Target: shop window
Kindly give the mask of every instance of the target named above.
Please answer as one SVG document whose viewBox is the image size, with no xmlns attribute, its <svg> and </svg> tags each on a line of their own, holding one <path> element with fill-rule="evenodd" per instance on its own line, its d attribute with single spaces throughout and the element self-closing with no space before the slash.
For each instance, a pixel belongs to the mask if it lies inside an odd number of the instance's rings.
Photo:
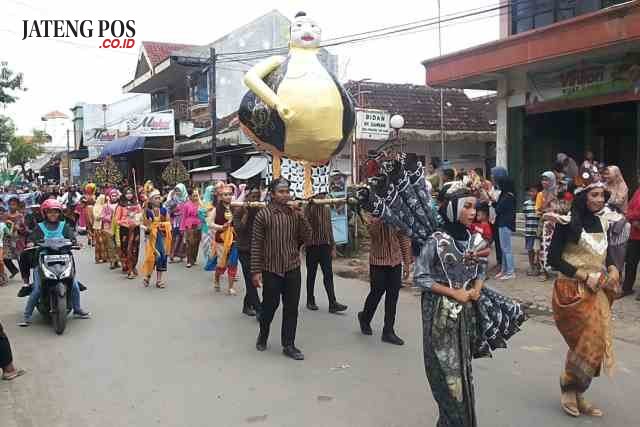
<svg viewBox="0 0 640 427">
<path fill-rule="evenodd" d="M 191 77 L 192 79 L 193 85 L 190 91 L 192 105 L 204 104 L 208 103 L 208 73 L 199 73 Z"/>
<path fill-rule="evenodd" d="M 579 15 L 596 11 L 603 8 L 626 2 L 628 0 L 521 0 L 516 2 L 512 2 L 512 22 L 513 34 L 521 33 L 532 29 L 544 27 L 560 21 L 573 18 Z"/>
<path fill-rule="evenodd" d="M 156 92 L 151 94 L 151 108 L 152 112 L 165 110 L 169 109 L 169 96 L 167 92 L 162 91 L 160 92 Z"/>
</svg>

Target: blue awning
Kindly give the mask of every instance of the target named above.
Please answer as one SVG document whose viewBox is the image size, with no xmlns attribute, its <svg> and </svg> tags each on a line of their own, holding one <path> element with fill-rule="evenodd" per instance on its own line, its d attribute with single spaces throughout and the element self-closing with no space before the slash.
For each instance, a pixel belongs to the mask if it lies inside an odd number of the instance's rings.
<svg viewBox="0 0 640 427">
<path fill-rule="evenodd" d="M 112 156 L 124 154 L 137 150 L 144 148 L 144 143 L 145 137 L 139 136 L 126 136 L 128 137 L 113 140 L 112 142 L 106 144 L 101 153 L 99 158 L 104 158 L 108 156 Z"/>
</svg>

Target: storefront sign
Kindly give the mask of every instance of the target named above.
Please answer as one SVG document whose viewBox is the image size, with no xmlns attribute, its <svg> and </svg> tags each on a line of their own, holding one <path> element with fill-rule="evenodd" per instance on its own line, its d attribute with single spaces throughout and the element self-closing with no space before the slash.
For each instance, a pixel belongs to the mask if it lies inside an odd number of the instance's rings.
<svg viewBox="0 0 640 427">
<path fill-rule="evenodd" d="M 206 131 L 208 129 L 201 127 L 197 127 L 193 121 L 181 120 L 179 123 L 179 135 L 190 137 L 196 134 Z"/>
<path fill-rule="evenodd" d="M 174 114 L 172 110 L 171 111 L 159 112 L 131 116 L 126 121 L 126 130 L 130 136 L 175 136 Z"/>
<path fill-rule="evenodd" d="M 94 159 L 99 157 L 104 147 L 104 144 L 96 143 L 95 144 L 89 145 L 88 146 L 88 154 L 89 158 L 93 158 Z"/>
<path fill-rule="evenodd" d="M 119 137 L 119 131 L 116 129 L 108 129 L 97 128 L 85 130 L 84 135 L 85 145 L 89 147 L 96 144 L 103 145 L 116 139 Z"/>
<path fill-rule="evenodd" d="M 530 106 L 542 102 L 562 100 L 568 101 L 607 95 L 621 94 L 640 95 L 640 56 L 636 54 L 631 54 L 610 62 L 601 63 L 583 61 L 577 65 L 550 72 L 533 73 L 529 75 L 529 90 L 526 97 L 526 104 Z"/>
<path fill-rule="evenodd" d="M 382 110 L 364 109 L 358 109 L 356 117 L 356 138 L 359 139 L 382 140 L 386 140 L 389 138 L 390 128 L 389 122 L 390 118 L 390 114 L 387 112 Z"/>
</svg>

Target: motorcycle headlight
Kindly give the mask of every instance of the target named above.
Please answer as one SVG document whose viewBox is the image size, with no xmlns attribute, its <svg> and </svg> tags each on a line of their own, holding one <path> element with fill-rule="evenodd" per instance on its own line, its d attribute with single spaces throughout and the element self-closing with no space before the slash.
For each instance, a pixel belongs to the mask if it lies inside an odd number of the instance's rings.
<svg viewBox="0 0 640 427">
<path fill-rule="evenodd" d="M 45 278 L 52 279 L 57 279 L 57 275 L 48 269 L 49 268 L 43 267 L 42 270 L 44 274 Z"/>
<path fill-rule="evenodd" d="M 60 278 L 67 278 L 71 276 L 72 268 L 72 264 L 70 263 L 60 275 Z"/>
</svg>

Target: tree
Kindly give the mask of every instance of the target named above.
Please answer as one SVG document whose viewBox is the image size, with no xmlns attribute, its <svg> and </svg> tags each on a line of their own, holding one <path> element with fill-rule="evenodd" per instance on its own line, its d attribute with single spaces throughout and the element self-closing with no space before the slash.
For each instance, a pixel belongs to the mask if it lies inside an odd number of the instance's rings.
<svg viewBox="0 0 640 427">
<path fill-rule="evenodd" d="M 96 184 L 102 188 L 113 187 L 119 186 L 123 178 L 121 173 L 117 165 L 110 155 L 96 168 L 95 176 L 95 180 Z"/>
<path fill-rule="evenodd" d="M 10 118 L 6 116 L 0 115 L 0 152 L 7 152 L 9 148 L 10 141 L 14 138 L 15 134 L 15 126 L 13 122 Z"/>
<path fill-rule="evenodd" d="M 189 174 L 184 165 L 181 161 L 177 159 L 173 159 L 169 164 L 164 170 L 162 174 L 162 179 L 167 185 L 174 186 L 179 183 L 188 183 L 190 179 Z"/>
<path fill-rule="evenodd" d="M 8 66 L 8 62 L 2 61 L 0 64 L 0 105 L 10 104 L 16 102 L 18 98 L 11 93 L 14 91 L 26 91 L 27 89 L 23 87 L 23 74 L 13 72 Z"/>
<path fill-rule="evenodd" d="M 26 174 L 25 166 L 29 161 L 33 160 L 43 153 L 45 149 L 41 146 L 43 141 L 36 140 L 42 136 L 36 137 L 34 132 L 34 137 L 31 142 L 27 142 L 24 137 L 15 137 L 10 140 L 10 151 L 8 155 L 8 161 L 13 166 L 18 165 L 21 167 L 23 174 Z"/>
</svg>

